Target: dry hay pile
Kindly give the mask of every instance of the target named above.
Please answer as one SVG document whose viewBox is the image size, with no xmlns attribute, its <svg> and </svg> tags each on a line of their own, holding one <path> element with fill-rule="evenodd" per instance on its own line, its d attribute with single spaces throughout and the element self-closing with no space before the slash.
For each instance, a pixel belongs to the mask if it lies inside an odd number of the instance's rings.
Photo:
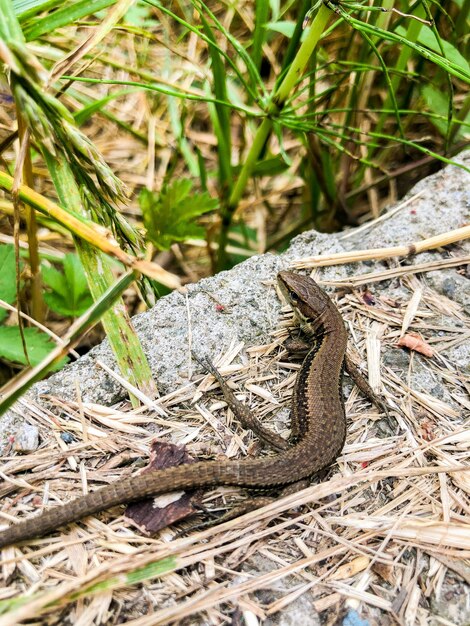
<svg viewBox="0 0 470 626">
<path fill-rule="evenodd" d="M 468 381 L 444 355 L 447 348 L 469 341 L 470 322 L 459 306 L 437 294 L 414 276 L 397 278 L 410 295 L 406 302 L 383 294 L 374 297 L 366 290 L 337 290 L 336 300 L 350 330 L 351 355 L 359 363 L 367 363 L 372 383 L 381 389 L 390 407 L 390 416 L 379 414 L 350 383 L 346 401 L 349 437 L 336 464 L 312 486 L 244 516 L 207 529 L 177 534 L 194 520 L 163 530 L 154 540 L 141 535 L 125 522 L 120 509 L 91 517 L 48 537 L 3 550 L 0 626 L 32 619 L 36 623 L 112 624 L 223 624 L 243 618 L 250 624 L 298 606 L 302 612 L 319 611 L 323 623 L 336 623 L 347 609 L 355 609 L 372 623 L 435 624 L 463 623 L 464 616 L 446 617 L 437 605 L 449 605 L 468 589 L 470 546 L 469 512 L 470 472 L 463 470 L 468 463 L 470 436 L 463 417 L 468 408 Z M 56 399 L 54 411 L 28 403 L 24 412 L 42 426 L 43 446 L 30 456 L 5 458 L 2 468 L 3 523 L 31 515 L 46 503 L 54 505 L 137 471 L 145 462 L 153 436 L 184 445 L 193 456 L 221 458 L 263 454 L 253 434 L 240 428 L 221 399 L 210 376 L 193 376 L 198 390 L 188 384 L 147 407 L 136 410 L 127 405 L 112 408 L 79 403 L 67 405 Z M 241 345 L 232 345 L 218 361 L 220 368 L 265 423 L 287 436 L 289 400 L 298 365 L 290 363 L 282 346 L 288 320 L 274 334 L 271 344 L 249 348 L 240 364 Z M 447 384 L 445 400 L 409 384 L 416 367 Z M 415 350 L 430 349 L 431 357 L 409 352 L 407 373 L 397 374 L 393 367 L 393 355 L 404 355 L 405 348 L 395 346 L 404 335 L 416 338 Z M 235 488 L 220 488 L 205 493 L 204 504 L 217 510 L 241 497 Z M 392 355 L 379 368 L 380 352 Z"/>
</svg>

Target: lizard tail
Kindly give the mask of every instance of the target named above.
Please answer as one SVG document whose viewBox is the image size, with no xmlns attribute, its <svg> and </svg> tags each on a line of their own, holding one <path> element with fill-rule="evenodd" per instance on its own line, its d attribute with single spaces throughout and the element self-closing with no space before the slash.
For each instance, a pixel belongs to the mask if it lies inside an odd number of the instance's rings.
<svg viewBox="0 0 470 626">
<path fill-rule="evenodd" d="M 227 465 L 204 461 L 190 465 L 185 465 L 149 472 L 119 480 L 73 500 L 63 505 L 49 508 L 38 515 L 14 524 L 0 532 L 0 548 L 23 540 L 30 539 L 44 535 L 64 525 L 81 519 L 120 504 L 124 504 L 150 496 L 181 489 L 206 486 L 218 483 L 222 480 L 230 479 L 226 471 L 219 470 L 227 469 Z M 236 474 L 236 467 L 231 467 L 229 474 Z"/>
</svg>

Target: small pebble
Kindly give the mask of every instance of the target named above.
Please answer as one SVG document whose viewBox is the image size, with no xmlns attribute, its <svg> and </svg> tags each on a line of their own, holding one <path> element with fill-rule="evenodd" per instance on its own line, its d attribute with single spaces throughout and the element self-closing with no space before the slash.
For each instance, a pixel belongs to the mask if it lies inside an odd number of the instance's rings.
<svg viewBox="0 0 470 626">
<path fill-rule="evenodd" d="M 35 451 L 39 445 L 39 432 L 37 427 L 27 423 L 23 423 L 14 434 L 13 451 L 20 453 L 27 453 Z"/>
<path fill-rule="evenodd" d="M 73 443 L 74 439 L 72 435 L 68 432 L 62 432 L 60 436 L 63 441 L 67 444 L 69 444 Z"/>
</svg>

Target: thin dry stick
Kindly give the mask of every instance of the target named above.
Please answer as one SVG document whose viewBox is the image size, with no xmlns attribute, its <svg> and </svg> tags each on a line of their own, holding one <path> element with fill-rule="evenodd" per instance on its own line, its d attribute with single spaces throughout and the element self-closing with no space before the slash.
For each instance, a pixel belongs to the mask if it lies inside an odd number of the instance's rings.
<svg viewBox="0 0 470 626">
<path fill-rule="evenodd" d="M 425 189 L 423 189 L 400 204 L 393 209 L 384 213 L 377 218 L 366 223 L 359 227 L 354 228 L 339 237 L 341 241 L 357 235 L 358 234 L 364 231 L 372 228 L 378 224 L 389 219 L 395 215 L 404 208 L 424 194 Z"/>
<path fill-rule="evenodd" d="M 378 260 L 402 256 L 410 256 L 428 250 L 434 249 L 470 238 L 470 226 L 466 226 L 439 235 L 405 245 L 386 248 L 368 249 L 328 255 L 320 255 L 304 258 L 293 262 L 291 266 L 298 269 L 305 268 L 318 267 L 343 264 L 374 259 Z"/>
<path fill-rule="evenodd" d="M 366 273 L 345 279 L 331 280 L 316 280 L 323 285 L 329 285 L 337 287 L 353 287 L 380 281 L 387 280 L 401 276 L 437 270 L 465 265 L 470 263 L 470 256 L 464 256 L 453 258 L 436 261 L 406 266 L 402 266 L 378 272 L 374 272 Z"/>
</svg>

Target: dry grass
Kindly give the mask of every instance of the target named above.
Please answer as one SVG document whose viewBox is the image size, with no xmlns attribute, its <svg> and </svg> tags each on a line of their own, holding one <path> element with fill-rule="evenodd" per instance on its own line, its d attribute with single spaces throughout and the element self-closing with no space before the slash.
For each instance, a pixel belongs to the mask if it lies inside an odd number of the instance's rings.
<svg viewBox="0 0 470 626">
<path fill-rule="evenodd" d="M 177 528 L 166 529 L 155 540 L 139 536 L 124 522 L 119 510 L 86 519 L 53 536 L 3 551 L 0 626 L 31 620 L 52 625 L 70 620 L 77 624 L 125 622 L 137 626 L 174 623 L 228 624 L 234 609 L 254 623 L 283 609 L 306 593 L 325 623 L 333 623 L 345 608 L 357 608 L 365 618 L 381 611 L 380 623 L 421 624 L 432 615 L 429 599 L 444 595 L 453 576 L 455 594 L 464 580 L 470 583 L 469 470 L 470 435 L 462 415 L 468 408 L 468 382 L 446 357 L 445 349 L 468 340 L 470 326 L 458 305 L 447 302 L 413 277 L 400 277 L 410 296 L 400 303 L 378 298 L 374 306 L 366 304 L 359 290 L 344 294 L 337 302 L 350 329 L 353 356 L 367 362 L 373 385 L 378 386 L 390 405 L 390 417 L 380 415 L 353 387 L 346 400 L 349 432 L 345 450 L 321 482 L 242 517 L 208 529 L 176 538 Z M 188 386 L 160 399 L 158 411 L 152 406 L 133 411 L 127 404 L 112 408 L 55 400 L 56 411 L 24 404 L 25 413 L 41 427 L 44 446 L 28 456 L 6 458 L 1 470 L 2 522 L 32 514 L 44 504 L 54 505 L 135 471 L 143 464 L 154 432 L 160 437 L 185 445 L 194 456 L 229 456 L 258 455 L 261 449 L 252 434 L 239 428 L 219 396 L 211 396 L 212 377 L 196 377 L 198 392 Z M 269 345 L 248 348 L 249 359 L 238 365 L 242 345 L 231 346 L 218 365 L 242 391 L 261 418 L 285 435 L 289 426 L 279 405 L 288 405 L 297 366 L 287 362 L 281 343 L 287 332 L 285 321 Z M 389 350 L 406 330 L 421 333 L 435 352 L 431 359 L 411 355 L 407 376 L 400 376 L 387 366 L 377 367 L 381 352 Z M 452 405 L 419 389 L 412 389 L 407 382 L 418 367 L 445 383 Z M 221 488 L 206 494 L 206 505 L 217 507 L 239 496 L 235 488 Z M 64 442 L 63 433 L 72 434 L 75 443 Z M 266 596 L 263 590 L 277 590 Z"/>
</svg>

